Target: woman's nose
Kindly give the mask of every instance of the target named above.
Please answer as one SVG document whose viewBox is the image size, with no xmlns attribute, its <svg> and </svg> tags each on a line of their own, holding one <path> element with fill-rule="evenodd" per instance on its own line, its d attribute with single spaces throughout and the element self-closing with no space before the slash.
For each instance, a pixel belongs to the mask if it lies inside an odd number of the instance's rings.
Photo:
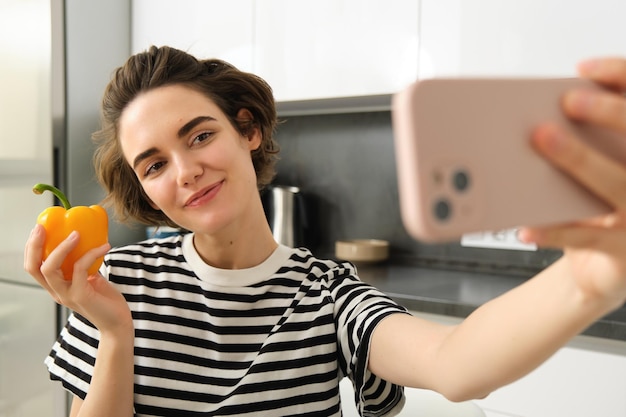
<svg viewBox="0 0 626 417">
<path fill-rule="evenodd" d="M 203 171 L 201 164 L 200 164 L 191 157 L 187 156 L 177 156 L 174 161 L 176 168 L 177 182 L 179 186 L 184 186 L 192 184 L 196 182 L 197 178 L 201 176 Z"/>
</svg>

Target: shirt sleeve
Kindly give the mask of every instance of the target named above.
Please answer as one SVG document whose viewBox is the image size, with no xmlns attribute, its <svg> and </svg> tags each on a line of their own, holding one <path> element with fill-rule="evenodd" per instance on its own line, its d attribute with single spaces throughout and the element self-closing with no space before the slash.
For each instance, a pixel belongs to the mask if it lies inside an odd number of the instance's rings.
<svg viewBox="0 0 626 417">
<path fill-rule="evenodd" d="M 374 330 L 381 320 L 390 315 L 400 313 L 409 314 L 405 308 L 399 305 L 382 292 L 358 279 L 354 267 L 348 263 L 343 263 L 337 270 L 331 285 L 331 292 L 335 305 L 335 317 L 339 347 L 341 367 L 344 373 L 352 382 L 355 392 L 355 400 L 357 408 L 363 417 L 378 416 L 392 416 L 400 413 L 405 401 L 403 387 L 393 384 L 378 377 L 369 371 L 368 367 L 371 339 Z"/>
<path fill-rule="evenodd" d="M 60 381 L 67 390 L 83 400 L 86 396 L 93 372 L 99 340 L 99 332 L 90 322 L 80 315 L 73 313 L 54 344 L 49 355 L 45 360 L 51 379 Z"/>
<path fill-rule="evenodd" d="M 76 396 L 84 400 L 87 394 L 93 373 L 100 336 L 99 330 L 84 317 L 75 312 L 70 315 L 66 324 L 57 338 L 44 362 L 47 367 L 51 380 L 60 381 L 64 388 Z M 108 280 L 107 260 L 108 254 L 99 271 Z"/>
</svg>

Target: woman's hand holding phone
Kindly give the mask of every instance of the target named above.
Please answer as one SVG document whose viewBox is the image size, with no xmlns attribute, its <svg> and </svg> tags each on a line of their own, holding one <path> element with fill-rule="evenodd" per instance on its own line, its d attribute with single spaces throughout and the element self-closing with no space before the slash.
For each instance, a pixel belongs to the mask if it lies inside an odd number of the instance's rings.
<svg viewBox="0 0 626 417">
<path fill-rule="evenodd" d="M 582 140 L 556 124 L 546 124 L 538 127 L 532 136 L 532 142 L 539 153 L 614 208 L 612 213 L 589 220 L 546 227 L 521 228 L 519 234 L 520 239 L 526 242 L 533 242 L 542 247 L 556 247 L 564 250 L 564 259 L 584 296 L 601 297 L 613 303 L 616 309 L 626 301 L 626 166 L 594 149 Z M 623 136 L 626 142 L 626 59 L 606 58 L 583 62 L 579 67 L 580 75 L 608 88 L 604 91 L 576 90 L 568 92 L 563 99 L 563 110 L 567 116 L 576 121 L 609 129 Z"/>
</svg>

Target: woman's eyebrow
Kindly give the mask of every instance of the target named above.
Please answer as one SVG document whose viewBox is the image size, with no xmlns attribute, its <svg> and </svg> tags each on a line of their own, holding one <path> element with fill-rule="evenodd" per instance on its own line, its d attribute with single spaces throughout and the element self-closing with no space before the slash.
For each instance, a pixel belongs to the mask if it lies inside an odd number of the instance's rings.
<svg viewBox="0 0 626 417">
<path fill-rule="evenodd" d="M 142 152 L 135 157 L 133 161 L 133 169 L 135 170 L 138 165 L 145 159 L 146 159 L 155 154 L 158 153 L 158 149 L 153 147 Z"/>
<path fill-rule="evenodd" d="M 181 138 L 187 135 L 194 127 L 203 122 L 208 121 L 215 121 L 216 119 L 210 116 L 198 116 L 188 122 L 180 128 L 177 134 L 179 138 Z"/>
</svg>

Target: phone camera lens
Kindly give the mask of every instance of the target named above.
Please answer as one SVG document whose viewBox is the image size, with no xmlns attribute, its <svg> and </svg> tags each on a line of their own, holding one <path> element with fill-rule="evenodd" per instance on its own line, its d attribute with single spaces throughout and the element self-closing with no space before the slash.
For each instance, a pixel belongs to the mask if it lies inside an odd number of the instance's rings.
<svg viewBox="0 0 626 417">
<path fill-rule="evenodd" d="M 436 219 L 440 221 L 446 221 L 450 218 L 452 209 L 450 204 L 447 199 L 441 198 L 434 203 L 433 210 Z"/>
<path fill-rule="evenodd" d="M 462 192 L 468 189 L 470 185 L 470 179 L 468 175 L 465 170 L 457 170 L 453 175 L 452 181 L 453 181 L 454 188 L 458 191 Z"/>
</svg>

